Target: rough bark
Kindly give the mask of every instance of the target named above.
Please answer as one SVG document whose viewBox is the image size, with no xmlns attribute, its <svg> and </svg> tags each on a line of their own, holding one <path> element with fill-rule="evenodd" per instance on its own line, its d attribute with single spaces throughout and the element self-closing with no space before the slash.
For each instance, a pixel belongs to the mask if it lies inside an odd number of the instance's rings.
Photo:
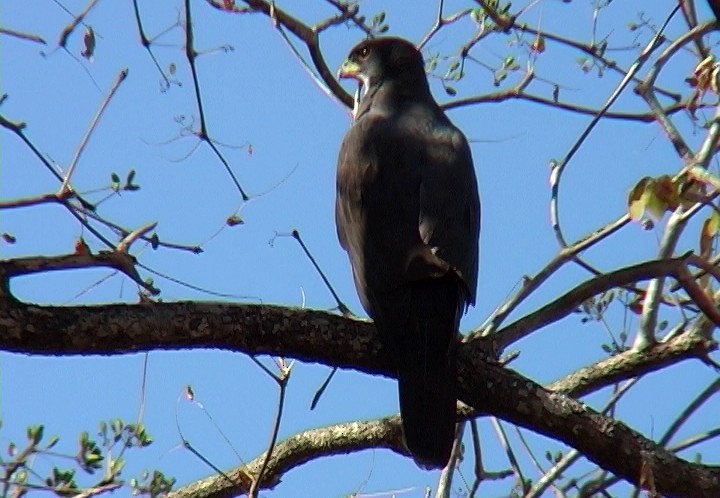
<svg viewBox="0 0 720 498">
<path fill-rule="evenodd" d="M 393 376 L 371 323 L 349 319 L 319 311 L 260 305 L 180 302 L 131 305 L 109 305 L 90 307 L 46 307 L 16 303 L 0 305 L 0 350 L 39 355 L 115 355 L 142 351 L 202 348 L 217 348 L 252 354 L 271 354 L 358 370 L 373 375 Z M 479 414 L 490 414 L 563 442 L 577 449 L 593 462 L 627 480 L 640 486 L 652 474 L 656 491 L 666 496 L 720 497 L 720 467 L 690 463 L 679 458 L 618 421 L 603 416 L 567 395 L 551 391 L 509 369 L 487 360 L 489 351 L 494 350 L 488 339 L 478 338 L 459 346 L 459 397 Z M 716 347 L 710 340 L 703 347 L 704 354 Z M 573 392 L 572 385 L 564 385 L 566 391 Z M 582 382 L 578 389 L 585 392 Z"/>
</svg>

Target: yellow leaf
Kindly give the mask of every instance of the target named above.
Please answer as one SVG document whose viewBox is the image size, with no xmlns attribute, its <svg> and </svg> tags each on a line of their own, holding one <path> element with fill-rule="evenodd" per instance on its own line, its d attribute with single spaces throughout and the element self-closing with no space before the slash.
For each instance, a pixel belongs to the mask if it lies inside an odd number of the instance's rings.
<svg viewBox="0 0 720 498">
<path fill-rule="evenodd" d="M 534 52 L 539 54 L 544 52 L 545 50 L 545 43 L 544 38 L 540 35 L 538 35 L 533 42 L 530 47 L 530 50 Z"/>
<path fill-rule="evenodd" d="M 628 213 L 633 220 L 638 221 L 642 218 L 645 212 L 647 197 L 645 194 L 648 185 L 652 183 L 653 179 L 649 177 L 644 177 L 633 187 L 628 196 Z"/>
<path fill-rule="evenodd" d="M 650 215 L 658 221 L 668 209 L 668 204 L 656 194 L 655 188 L 656 184 L 654 181 L 653 183 L 649 185 L 644 194 L 645 202 L 645 206 Z"/>
<path fill-rule="evenodd" d="M 710 223 L 710 219 L 709 218 L 704 221 L 703 226 L 701 232 L 699 244 L 700 252 L 700 256 L 705 258 L 709 257 L 712 238 Z"/>
</svg>

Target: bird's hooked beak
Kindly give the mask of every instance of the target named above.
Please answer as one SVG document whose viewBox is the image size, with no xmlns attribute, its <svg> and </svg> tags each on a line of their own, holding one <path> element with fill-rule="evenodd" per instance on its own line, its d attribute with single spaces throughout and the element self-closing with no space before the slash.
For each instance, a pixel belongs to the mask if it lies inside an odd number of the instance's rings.
<svg viewBox="0 0 720 498">
<path fill-rule="evenodd" d="M 358 80 L 358 87 L 355 92 L 353 97 L 354 103 L 352 114 L 354 118 L 357 116 L 357 112 L 361 101 L 365 94 L 367 93 L 368 87 L 365 75 L 361 71 L 360 65 L 350 59 L 346 59 L 341 66 L 337 74 L 338 78 L 343 79 L 351 78 Z"/>
<path fill-rule="evenodd" d="M 361 80 L 361 69 L 359 64 L 349 59 L 348 59 L 343 62 L 337 74 L 338 78 L 352 78 L 356 79 Z"/>
</svg>

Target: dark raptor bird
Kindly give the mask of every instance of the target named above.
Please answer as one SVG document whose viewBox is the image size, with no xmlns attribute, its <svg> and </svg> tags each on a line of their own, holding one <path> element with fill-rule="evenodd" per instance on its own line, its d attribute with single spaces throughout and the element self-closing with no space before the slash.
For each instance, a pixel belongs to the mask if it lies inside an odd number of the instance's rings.
<svg viewBox="0 0 720 498">
<path fill-rule="evenodd" d="M 478 262 L 480 207 L 476 178 L 469 146 L 462 132 L 453 125 L 432 97 L 426 77 L 422 55 L 410 42 L 397 38 L 381 38 L 364 41 L 353 48 L 339 72 L 339 77 L 354 78 L 362 83 L 362 96 L 355 112 L 355 118 L 341 145 L 337 171 L 336 223 L 340 243 L 348 253 L 358 294 L 365 309 L 376 325 L 382 342 L 395 364 L 399 383 L 400 408 L 406 445 L 417 463 L 426 468 L 444 467 L 449 459 L 454 439 L 456 406 L 456 345 L 460 318 L 467 306 L 475 303 Z"/>
</svg>

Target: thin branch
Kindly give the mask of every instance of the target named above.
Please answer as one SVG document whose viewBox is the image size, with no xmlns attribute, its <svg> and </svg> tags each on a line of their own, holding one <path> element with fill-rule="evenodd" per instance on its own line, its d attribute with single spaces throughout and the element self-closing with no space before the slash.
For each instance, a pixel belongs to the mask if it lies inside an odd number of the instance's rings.
<svg viewBox="0 0 720 498">
<path fill-rule="evenodd" d="M 448 463 L 441 471 L 438 480 L 437 490 L 435 494 L 435 498 L 450 498 L 452 489 L 452 481 L 455 470 L 459 463 L 463 453 L 463 445 L 462 441 L 467 421 L 461 421 L 456 426 L 455 439 Z"/>
<path fill-rule="evenodd" d="M 700 167 L 706 169 L 714 152 L 720 132 L 720 108 L 716 110 L 715 118 L 697 155 L 693 157 L 690 149 L 672 122 L 661 110 L 657 109 L 657 100 L 651 88 L 658 71 L 662 68 L 669 54 L 673 54 L 682 45 L 676 41 L 665 50 L 653 67 L 646 80 L 646 84 L 639 90 L 654 111 L 657 115 L 657 119 L 681 158 L 686 161 L 685 170 L 695 167 Z M 642 349 L 655 342 L 655 332 L 660 303 L 665 282 L 663 278 L 658 278 L 651 281 L 648 286 L 639 326 L 633 347 Z M 658 254 L 660 258 L 671 256 L 690 217 L 688 211 L 697 212 L 699 208 L 687 209 L 680 205 L 671 215 L 665 227 Z M 687 37 L 684 42 L 690 41 L 691 37 Z"/>
<path fill-rule="evenodd" d="M 574 244 L 562 250 L 543 268 L 534 276 L 524 281 L 517 293 L 496 309 L 486 322 L 476 331 L 469 335 L 469 340 L 478 335 L 486 336 L 495 332 L 502 322 L 529 296 L 536 290 L 556 271 L 582 251 L 600 242 L 625 226 L 630 222 L 630 218 L 627 214 L 575 242 Z"/>
<path fill-rule="evenodd" d="M 438 9 L 435 22 L 433 26 L 424 36 L 417 46 L 420 51 L 444 26 L 452 24 L 468 15 L 472 12 L 472 9 L 465 9 L 454 14 L 446 18 L 443 17 L 444 0 L 440 0 L 438 3 Z"/>
<path fill-rule="evenodd" d="M 17 258 L 6 260 L 0 260 L 0 284 L 7 293 L 9 278 L 36 273 L 84 268 L 101 267 L 108 267 L 122 272 L 153 295 L 159 294 L 159 290 L 141 278 L 135 268 L 135 258 L 127 253 L 116 251 L 101 251 L 96 254 L 91 253 L 73 254 L 54 256 L 37 256 Z"/>
<path fill-rule="evenodd" d="M 80 24 L 83 23 L 85 18 L 96 5 L 99 0 L 90 0 L 86 7 L 81 13 L 74 17 L 72 21 L 67 25 L 63 29 L 59 38 L 58 47 L 66 48 L 66 45 L 69 37 Z"/>
<path fill-rule="evenodd" d="M 162 240 L 155 235 L 141 235 L 141 239 L 151 244 L 153 248 L 160 247 L 165 247 L 190 252 L 194 254 L 199 254 L 203 253 L 202 247 L 195 245 L 188 245 L 170 242 L 166 242 Z M 130 232 L 126 229 L 115 223 L 100 216 L 95 212 L 79 207 L 72 205 L 73 209 L 78 211 L 82 216 L 90 218 L 104 225 L 123 238 L 127 236 Z"/>
<path fill-rule="evenodd" d="M 697 26 L 698 22 L 695 6 L 695 0 L 678 0 L 684 18 L 689 29 L 692 29 Z M 710 54 L 701 37 L 694 40 L 700 60 L 705 59 Z M 712 4 L 711 0 L 710 4 Z"/>
<path fill-rule="evenodd" d="M 662 33 L 679 7 L 676 6 L 666 20 L 663 26 L 640 53 L 626 74 L 602 107 L 600 112 L 595 115 L 569 149 L 563 159 L 557 162 L 553 172 L 551 186 L 551 203 L 552 227 L 557 240 L 561 247 L 568 247 L 560 226 L 558 203 L 559 205 L 559 190 L 562 174 L 570 161 L 604 115 L 620 96 L 635 75 L 649 58 L 653 51 L 661 45 L 663 38 Z"/>
<path fill-rule="evenodd" d="M 686 257 L 655 260 L 627 267 L 595 277 L 583 283 L 536 311 L 518 320 L 498 331 L 495 335 L 495 340 L 499 351 L 536 330 L 561 319 L 570 314 L 589 298 L 613 288 L 643 280 L 647 280 L 660 275 L 677 275 L 679 268 L 685 264 Z"/>
<path fill-rule="evenodd" d="M 190 68 L 194 92 L 200 123 L 199 130 L 196 134 L 200 140 L 206 143 L 218 158 L 241 195 L 243 201 L 249 200 L 250 198 L 241 185 L 237 177 L 227 161 L 214 144 L 209 135 L 207 129 L 207 124 L 202 95 L 200 89 L 199 77 L 196 64 L 196 60 L 199 54 L 194 47 L 194 34 L 191 11 L 190 0 L 185 0 L 185 55 Z"/>
<path fill-rule="evenodd" d="M 579 369 L 561 379 L 546 386 L 549 390 L 565 393 L 576 398 L 580 398 L 598 390 L 622 381 L 642 376 L 650 372 L 658 371 L 676 363 L 690 359 L 698 359 L 702 360 L 711 352 L 717 349 L 718 345 L 713 341 L 696 334 L 688 332 L 679 335 L 667 341 L 655 344 L 644 351 L 630 350 L 624 351 L 593 364 Z"/>
<path fill-rule="evenodd" d="M 252 479 L 252 484 L 248 493 L 248 498 L 256 498 L 259 488 L 276 446 L 278 436 L 283 413 L 286 394 L 286 389 L 290 374 L 290 367 L 281 371 L 277 380 L 279 388 L 278 401 L 278 405 L 274 423 L 268 448 L 263 459 L 256 476 Z"/>
<path fill-rule="evenodd" d="M 44 39 L 39 36 L 14 30 L 7 28 L 0 27 L 0 34 L 4 34 L 20 39 L 34 42 L 46 45 L 47 43 Z"/>
<path fill-rule="evenodd" d="M 59 197 L 55 194 L 46 194 L 33 197 L 5 201 L 0 201 L 0 209 L 4 209 L 21 208 L 45 204 L 60 203 Z"/>
<path fill-rule="evenodd" d="M 345 316 L 352 316 L 353 314 L 349 309 L 342 301 L 325 274 L 320 267 L 316 260 L 303 241 L 298 230 L 293 230 L 290 235 L 296 240 L 311 263 L 321 278 L 335 300 L 339 311 Z"/>
<path fill-rule="evenodd" d="M 672 446 L 668 449 L 674 452 L 678 452 L 686 450 L 692 447 L 715 438 L 720 437 L 720 428 L 716 428 L 706 432 L 689 438 Z"/>
<path fill-rule="evenodd" d="M 507 457 L 513 472 L 520 484 L 522 493 L 527 492 L 527 482 L 523 476 L 522 471 L 512 448 L 509 443 L 509 441 L 502 425 L 496 417 L 492 417 L 491 420 L 500 444 L 504 451 Z"/>
<path fill-rule="evenodd" d="M 459 99 L 445 103 L 441 107 L 447 110 L 476 104 L 495 103 L 500 103 L 510 100 L 517 100 L 526 101 L 582 115 L 592 116 L 607 119 L 646 123 L 651 123 L 657 120 L 653 112 L 639 113 L 612 111 L 606 111 L 582 106 L 523 92 L 518 92 L 513 89 L 487 94 Z M 666 115 L 672 115 L 678 112 L 688 110 L 690 104 L 686 102 L 680 102 L 661 108 Z"/>
<path fill-rule="evenodd" d="M 534 36 L 555 42 L 578 50 L 595 59 L 605 67 L 614 71 L 626 78 L 630 74 L 631 81 L 638 83 L 643 81 L 633 74 L 630 73 L 633 69 L 625 70 L 617 65 L 617 63 L 606 58 L 602 54 L 595 45 L 590 45 L 579 42 L 548 32 L 533 28 L 524 24 L 516 28 L 520 31 L 529 33 Z M 655 87 L 655 91 L 665 96 L 678 103 L 682 100 L 682 95 L 678 93 Z"/>
<path fill-rule="evenodd" d="M 118 74 L 108 94 L 103 100 L 95 115 L 91 121 L 87 131 L 81 140 L 69 165 L 65 174 L 60 188 L 58 192 L 58 197 L 65 197 L 70 191 L 69 184 L 71 177 L 74 172 L 82 153 L 105 110 L 116 93 L 122 83 L 126 78 L 128 74 L 128 69 L 124 68 Z"/>
<path fill-rule="evenodd" d="M 160 65 L 151 48 L 152 42 L 146 35 L 143 26 L 138 4 L 138 0 L 133 0 L 133 7 L 136 26 L 137 26 L 141 44 L 147 51 L 156 68 L 161 75 L 167 88 L 171 87 L 171 82 Z"/>
<path fill-rule="evenodd" d="M 23 122 L 13 122 L 0 115 L 0 126 L 10 131 L 20 138 L 25 145 L 29 148 L 51 174 L 57 178 L 61 182 L 63 181 L 63 177 L 49 161 L 45 157 L 25 134 L 24 130 L 27 124 Z M 91 203 L 85 200 L 75 192 L 72 192 L 72 197 L 76 198 L 86 210 L 95 211 L 95 206 Z"/>
<path fill-rule="evenodd" d="M 678 416 L 668 428 L 657 443 L 663 446 L 667 446 L 672 438 L 687 420 L 710 398 L 720 391 L 720 377 L 714 380 L 692 401 L 688 405 Z"/>
<path fill-rule="evenodd" d="M 313 63 L 321 78 L 336 97 L 347 107 L 352 109 L 353 105 L 353 99 L 351 95 L 345 91 L 334 76 L 334 72 L 329 69 L 320 50 L 318 34 L 309 27 L 273 4 L 264 0 L 242 0 L 253 9 L 264 14 L 286 28 L 305 43 Z"/>
<path fill-rule="evenodd" d="M 717 21 L 709 21 L 697 26 L 679 37 L 666 48 L 656 59 L 644 80 L 637 85 L 636 92 L 644 98 L 664 132 L 675 148 L 679 156 L 685 160 L 689 160 L 691 156 L 690 148 L 672 122 L 663 111 L 653 89 L 656 80 L 663 68 L 675 53 L 686 44 L 693 40 L 701 37 L 713 30 L 717 29 Z"/>
</svg>

